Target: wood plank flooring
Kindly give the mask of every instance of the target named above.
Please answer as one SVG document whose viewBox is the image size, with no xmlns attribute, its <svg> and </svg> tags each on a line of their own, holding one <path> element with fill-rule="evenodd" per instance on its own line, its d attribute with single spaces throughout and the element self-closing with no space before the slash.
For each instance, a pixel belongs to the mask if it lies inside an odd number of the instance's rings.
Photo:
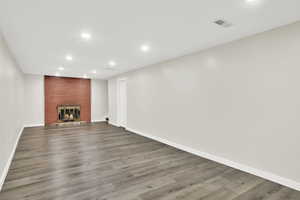
<svg viewBox="0 0 300 200">
<path fill-rule="evenodd" d="M 166 145 L 104 123 L 95 123 L 75 127 L 53 128 L 45 128 L 41 127 L 25 129 L 21 138 L 13 161 L 0 196 L 0 200 L 136 200 L 171 200 L 175 199 L 186 200 L 300 200 L 300 192 L 288 188 L 240 171 L 176 149 Z"/>
</svg>

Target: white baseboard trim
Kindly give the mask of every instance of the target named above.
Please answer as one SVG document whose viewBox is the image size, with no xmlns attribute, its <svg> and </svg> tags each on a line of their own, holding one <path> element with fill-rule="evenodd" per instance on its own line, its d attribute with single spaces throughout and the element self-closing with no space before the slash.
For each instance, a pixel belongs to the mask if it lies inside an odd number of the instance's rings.
<svg viewBox="0 0 300 200">
<path fill-rule="evenodd" d="M 23 126 L 18 134 L 18 135 L 13 148 L 8 161 L 7 162 L 3 172 L 1 175 L 0 182 L 0 193 L 1 191 L 3 186 L 6 178 L 12 161 L 14 157 L 15 152 L 17 148 L 19 141 L 24 129 L 24 126 Z"/>
<path fill-rule="evenodd" d="M 108 123 L 111 125 L 118 127 L 121 127 L 119 125 L 110 121 Z"/>
<path fill-rule="evenodd" d="M 193 154 L 202 157 L 231 167 L 240 170 L 257 176 L 274 182 L 294 189 L 300 191 L 300 183 L 296 181 L 286 178 L 279 176 L 275 174 L 258 169 L 242 164 L 233 161 L 217 156 L 204 152 L 191 148 L 187 146 L 176 143 L 156 136 L 146 134 L 130 128 L 127 128 L 127 130 L 142 136 L 155 140 L 168 145 L 172 146 L 176 148 Z"/>
<path fill-rule="evenodd" d="M 28 124 L 23 126 L 26 128 L 35 127 L 46 126 L 43 124 Z"/>
<path fill-rule="evenodd" d="M 92 120 L 92 122 L 105 122 L 107 120 L 103 119 L 99 119 L 101 120 Z"/>
</svg>

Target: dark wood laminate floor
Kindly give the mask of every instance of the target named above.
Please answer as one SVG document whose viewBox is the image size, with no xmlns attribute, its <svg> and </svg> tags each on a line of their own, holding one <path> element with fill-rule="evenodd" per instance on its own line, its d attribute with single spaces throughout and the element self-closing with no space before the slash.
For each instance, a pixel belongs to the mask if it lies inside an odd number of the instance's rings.
<svg viewBox="0 0 300 200">
<path fill-rule="evenodd" d="M 13 161 L 0 196 L 0 200 L 48 200 L 52 199 L 61 200 L 106 200 L 110 199 L 119 200 L 154 200 L 158 199 L 169 200 L 175 199 L 186 200 L 289 200 L 300 200 L 300 192 L 290 189 L 254 176 L 179 150 L 113 126 L 102 123 L 94 123 L 94 124 L 77 127 L 45 129 L 41 127 L 25 129 L 21 138 Z"/>
</svg>

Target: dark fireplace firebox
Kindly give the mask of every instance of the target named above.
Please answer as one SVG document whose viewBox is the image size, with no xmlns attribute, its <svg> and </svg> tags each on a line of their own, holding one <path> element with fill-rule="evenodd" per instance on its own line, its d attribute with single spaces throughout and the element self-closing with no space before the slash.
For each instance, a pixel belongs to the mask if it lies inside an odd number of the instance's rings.
<svg viewBox="0 0 300 200">
<path fill-rule="evenodd" d="M 59 105 L 57 106 L 58 116 L 58 122 L 73 122 L 80 121 L 80 105 Z"/>
</svg>

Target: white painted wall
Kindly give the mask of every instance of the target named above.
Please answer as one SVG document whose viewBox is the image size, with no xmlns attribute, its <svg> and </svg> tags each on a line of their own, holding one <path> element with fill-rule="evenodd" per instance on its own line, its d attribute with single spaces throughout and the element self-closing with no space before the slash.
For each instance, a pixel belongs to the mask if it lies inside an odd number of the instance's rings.
<svg viewBox="0 0 300 200">
<path fill-rule="evenodd" d="M 16 62 L 10 52 L 4 40 L 0 34 L 0 37 L 0 100 L 0 108 L 1 112 L 0 119 L 0 142 L 1 140 L 0 149 L 0 191 L 10 164 L 16 144 L 18 140 L 19 135 L 23 128 L 24 88 L 24 80 L 23 74 L 20 70 Z"/>
<path fill-rule="evenodd" d="M 114 125 L 119 126 L 118 122 L 117 109 L 117 90 L 118 92 L 117 83 L 117 79 L 112 79 L 108 80 L 108 112 L 109 122 Z"/>
<path fill-rule="evenodd" d="M 25 74 L 25 80 L 24 84 L 25 88 L 25 112 L 24 121 L 25 127 L 40 126 L 44 125 L 44 77 L 41 75 L 33 75 Z M 91 117 L 92 121 L 104 121 L 108 114 L 108 95 L 107 82 L 106 80 L 92 79 L 91 82 Z"/>
<path fill-rule="evenodd" d="M 43 126 L 44 124 L 44 77 L 41 75 L 32 75 L 26 74 L 25 77 L 25 105 L 24 124 L 26 127 L 37 126 Z"/>
<path fill-rule="evenodd" d="M 91 117 L 92 121 L 105 121 L 105 119 L 108 115 L 108 92 L 107 81 L 105 80 L 92 79 L 91 82 Z"/>
<path fill-rule="evenodd" d="M 221 158 L 271 174 L 296 184 L 300 189 L 300 163 L 299 158 L 300 148 L 299 144 L 300 138 L 300 56 L 300 22 L 281 28 L 203 51 L 198 53 L 148 67 L 122 75 L 127 77 L 128 83 L 128 119 L 127 124 L 129 129 L 174 143 Z M 116 116 L 116 81 L 118 77 L 109 80 L 109 115 L 114 123 Z"/>
</svg>

